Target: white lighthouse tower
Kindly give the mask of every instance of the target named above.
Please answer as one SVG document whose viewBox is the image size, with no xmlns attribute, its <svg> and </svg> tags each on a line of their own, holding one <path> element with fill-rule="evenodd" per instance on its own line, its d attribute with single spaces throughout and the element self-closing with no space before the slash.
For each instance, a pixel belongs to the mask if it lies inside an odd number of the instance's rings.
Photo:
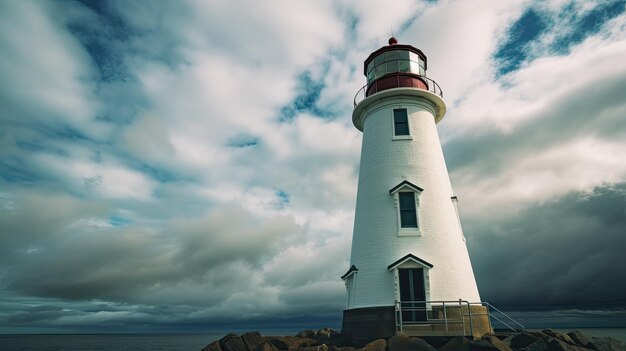
<svg viewBox="0 0 626 351">
<path fill-rule="evenodd" d="M 363 132 L 362 146 L 350 267 L 342 277 L 347 287 L 347 303 L 342 326 L 343 332 L 353 334 L 355 339 L 368 339 L 392 335 L 397 331 L 399 322 L 408 327 L 412 323 L 428 328 L 438 319 L 436 311 L 444 312 L 440 302 L 479 302 L 480 298 L 457 211 L 457 200 L 452 189 L 436 127 L 445 115 L 446 107 L 441 90 L 436 82 L 426 77 L 427 59 L 422 51 L 410 45 L 398 45 L 396 38 L 391 38 L 388 45 L 373 52 L 364 62 L 367 84 L 356 98 L 352 119 L 356 128 Z"/>
</svg>

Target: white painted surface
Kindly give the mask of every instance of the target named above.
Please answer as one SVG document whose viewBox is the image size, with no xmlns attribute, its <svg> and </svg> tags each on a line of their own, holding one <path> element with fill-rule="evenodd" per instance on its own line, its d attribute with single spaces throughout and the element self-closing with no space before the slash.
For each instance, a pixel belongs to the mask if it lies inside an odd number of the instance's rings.
<svg viewBox="0 0 626 351">
<path fill-rule="evenodd" d="M 427 294 L 430 300 L 455 300 L 462 299 L 477 303 L 480 299 L 468 253 L 452 199 L 453 194 L 435 123 L 435 114 L 441 120 L 446 106 L 439 97 L 433 94 L 414 94 L 414 88 L 398 88 L 376 94 L 367 98 L 356 107 L 353 118 L 358 129 L 362 125 L 363 138 L 354 229 L 350 264 L 358 267 L 358 279 L 354 279 L 349 298 L 351 308 L 382 306 L 393 306 L 396 299 L 397 290 L 393 272 L 386 268 L 392 263 L 410 253 L 432 264 L 433 268 L 428 271 L 429 290 Z M 425 190 L 419 195 L 419 236 L 399 236 L 399 222 L 393 196 L 388 191 L 406 179 Z M 404 108 L 408 110 L 411 138 L 405 139 L 393 139 L 393 108 Z"/>
</svg>

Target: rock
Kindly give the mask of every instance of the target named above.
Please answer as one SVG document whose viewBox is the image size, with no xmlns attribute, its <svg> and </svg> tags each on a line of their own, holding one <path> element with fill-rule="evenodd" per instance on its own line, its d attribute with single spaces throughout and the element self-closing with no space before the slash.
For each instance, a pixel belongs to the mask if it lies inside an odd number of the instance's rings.
<svg viewBox="0 0 626 351">
<path fill-rule="evenodd" d="M 313 330 L 304 330 L 300 332 L 295 336 L 302 338 L 315 338 L 316 332 Z"/>
<path fill-rule="evenodd" d="M 233 333 L 229 333 L 218 341 L 222 351 L 248 351 L 248 349 L 241 337 Z"/>
<path fill-rule="evenodd" d="M 462 336 L 456 336 L 451 338 L 448 342 L 439 349 L 441 351 L 456 351 L 463 350 L 467 349 L 469 344 L 469 340 Z"/>
<path fill-rule="evenodd" d="M 563 341 L 558 339 L 554 337 L 550 337 L 548 340 L 546 351 L 572 351 L 574 350 L 570 349 L 568 344 Z M 572 347 L 576 347 L 574 346 L 572 345 Z"/>
<path fill-rule="evenodd" d="M 222 351 L 220 346 L 219 341 L 214 341 L 202 349 L 202 351 Z"/>
<path fill-rule="evenodd" d="M 377 339 L 365 345 L 362 349 L 362 351 L 385 351 L 385 350 L 387 346 L 387 341 L 384 339 Z"/>
<path fill-rule="evenodd" d="M 541 337 L 534 334 L 527 332 L 521 332 L 521 333 L 513 335 L 505 339 L 503 342 L 509 345 L 512 349 L 516 350 L 524 348 L 528 346 L 541 339 Z"/>
<path fill-rule="evenodd" d="M 336 335 L 340 333 L 331 328 L 326 327 L 319 330 L 315 332 L 315 334 L 314 339 L 318 340 L 318 341 L 323 343 L 327 343 L 331 341 L 333 335 Z"/>
<path fill-rule="evenodd" d="M 492 346 L 494 347 L 494 350 L 505 351 L 512 351 L 512 349 L 504 342 L 494 335 L 484 335 L 481 340 L 487 342 Z"/>
<path fill-rule="evenodd" d="M 306 347 L 303 347 L 299 348 L 299 351 L 328 351 L 329 349 L 327 345 L 326 344 L 322 344 L 322 345 Z"/>
<path fill-rule="evenodd" d="M 470 340 L 461 336 L 454 337 L 448 341 L 445 345 L 440 348 L 440 351 L 513 351 L 505 342 L 493 335 L 487 335 L 482 338 L 477 340 Z"/>
<path fill-rule="evenodd" d="M 547 344 L 544 340 L 540 339 L 525 347 L 520 349 L 516 349 L 514 350 L 525 351 L 545 351 L 547 348 Z"/>
<path fill-rule="evenodd" d="M 580 346 L 587 347 L 588 344 L 591 343 L 591 339 L 585 335 L 582 331 L 578 330 L 577 330 L 567 333 L 567 334 L 576 344 Z"/>
<path fill-rule="evenodd" d="M 389 351 L 437 351 L 434 347 L 427 343 L 423 340 L 418 338 L 411 338 L 403 334 L 399 333 L 394 336 L 388 340 L 388 347 Z"/>
<path fill-rule="evenodd" d="M 542 331 L 543 334 L 556 338 L 569 344 L 575 345 L 576 344 L 572 338 L 565 334 L 560 333 L 555 331 L 551 329 L 546 329 Z"/>
<path fill-rule="evenodd" d="M 357 350 L 353 347 L 340 347 L 336 350 L 339 351 L 355 351 Z"/>
<path fill-rule="evenodd" d="M 596 337 L 592 337 L 592 340 L 589 346 L 594 349 L 600 351 L 626 351 L 626 344 L 620 340 L 610 337 L 601 337 L 603 338 Z"/>
<path fill-rule="evenodd" d="M 264 341 L 253 350 L 254 351 L 277 351 L 278 349 L 273 345 L 270 342 Z"/>
<path fill-rule="evenodd" d="M 283 340 L 277 337 L 270 337 L 267 341 L 278 350 L 289 350 L 289 347 L 287 343 Z"/>
<path fill-rule="evenodd" d="M 250 351 L 254 351 L 257 347 L 263 343 L 263 340 L 260 333 L 258 332 L 249 332 L 242 335 L 241 338 L 248 349 Z"/>
</svg>

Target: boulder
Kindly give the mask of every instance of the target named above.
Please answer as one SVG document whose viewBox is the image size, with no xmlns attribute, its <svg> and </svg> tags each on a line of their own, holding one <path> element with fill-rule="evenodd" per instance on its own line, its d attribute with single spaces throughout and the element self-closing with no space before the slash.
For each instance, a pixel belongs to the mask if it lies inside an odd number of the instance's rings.
<svg viewBox="0 0 626 351">
<path fill-rule="evenodd" d="M 549 337 L 548 340 L 547 344 L 546 351 L 575 351 L 569 347 L 570 345 L 561 340 L 554 337 Z M 576 347 L 577 346 L 571 345 L 572 347 Z"/>
<path fill-rule="evenodd" d="M 568 335 L 557 332 L 551 329 L 546 329 L 542 331 L 542 333 L 549 336 L 560 340 L 565 342 L 569 344 L 575 345 L 576 344 L 574 340 L 570 337 Z"/>
<path fill-rule="evenodd" d="M 268 342 L 278 350 L 289 350 L 289 346 L 288 345 L 285 341 L 280 338 L 276 337 L 270 337 L 267 339 L 267 343 Z"/>
<path fill-rule="evenodd" d="M 273 345 L 269 342 L 265 341 L 264 340 L 261 344 L 256 347 L 253 351 L 277 351 L 278 349 Z"/>
<path fill-rule="evenodd" d="M 218 341 L 222 351 L 248 351 L 248 349 L 241 337 L 233 333 L 229 333 Z"/>
<path fill-rule="evenodd" d="M 411 338 L 401 333 L 399 333 L 392 337 L 388 341 L 388 350 L 391 351 L 437 351 L 434 347 L 427 343 L 423 340 L 418 338 Z"/>
<path fill-rule="evenodd" d="M 241 338 L 244 342 L 249 351 L 254 351 L 257 347 L 263 343 L 263 338 L 262 338 L 260 333 L 258 332 L 249 332 L 242 335 Z"/>
<path fill-rule="evenodd" d="M 327 345 L 325 344 L 320 344 L 322 345 L 315 346 L 303 347 L 299 348 L 299 351 L 329 351 L 329 349 Z"/>
<path fill-rule="evenodd" d="M 512 349 L 504 342 L 494 335 L 486 335 L 482 338 L 477 340 L 470 340 L 461 336 L 454 337 L 448 341 L 445 345 L 440 348 L 440 351 L 512 351 Z"/>
<path fill-rule="evenodd" d="M 493 348 L 493 350 L 506 351 L 512 351 L 512 349 L 504 342 L 494 335 L 485 335 L 480 339 L 481 343 L 481 344 L 485 345 L 484 342 L 488 343 L 487 348 L 490 344 Z"/>
<path fill-rule="evenodd" d="M 526 347 L 541 339 L 541 337 L 535 333 L 524 332 L 520 332 L 504 339 L 503 342 L 507 344 L 511 348 L 515 350 L 521 349 Z"/>
<path fill-rule="evenodd" d="M 362 351 L 385 351 L 385 350 L 387 346 L 387 341 L 384 339 L 377 339 L 365 345 L 362 349 Z"/>
<path fill-rule="evenodd" d="M 295 336 L 302 338 L 315 338 L 316 332 L 313 330 L 304 330 L 300 332 Z"/>
<path fill-rule="evenodd" d="M 546 351 L 547 347 L 548 347 L 546 341 L 542 340 L 544 339 L 540 339 L 523 348 L 519 349 L 515 349 L 515 350 L 524 351 Z"/>
<path fill-rule="evenodd" d="M 453 337 L 445 344 L 438 350 L 443 351 L 456 351 L 463 350 L 467 349 L 469 344 L 469 340 L 462 336 L 456 336 L 454 337 Z"/>
<path fill-rule="evenodd" d="M 610 337 L 592 337 L 592 340 L 589 346 L 594 349 L 600 351 L 626 351 L 626 344 L 620 340 Z"/>
<path fill-rule="evenodd" d="M 220 346 L 219 341 L 215 341 L 211 343 L 203 348 L 202 351 L 222 351 Z"/>
<path fill-rule="evenodd" d="M 587 346 L 592 340 L 588 337 L 581 331 L 580 330 L 576 330 L 568 333 L 567 334 L 576 344 L 580 346 L 587 347 Z"/>
<path fill-rule="evenodd" d="M 336 335 L 341 334 L 335 330 L 331 328 L 326 327 L 319 330 L 315 332 L 315 334 L 314 339 L 318 340 L 320 342 L 325 343 L 329 343 L 334 335 Z"/>
</svg>

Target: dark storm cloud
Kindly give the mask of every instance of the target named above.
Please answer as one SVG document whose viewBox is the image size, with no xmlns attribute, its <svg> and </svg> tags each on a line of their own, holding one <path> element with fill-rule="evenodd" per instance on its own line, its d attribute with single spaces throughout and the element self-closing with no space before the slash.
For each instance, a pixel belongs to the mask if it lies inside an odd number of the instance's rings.
<svg viewBox="0 0 626 351">
<path fill-rule="evenodd" d="M 297 236 L 299 229 L 290 217 L 278 217 L 272 220 L 255 223 L 247 212 L 236 206 L 217 209 L 203 218 L 192 220 L 182 218 L 172 220 L 162 232 L 137 225 L 130 225 L 122 227 L 106 226 L 96 229 L 79 225 L 78 220 L 85 212 L 77 212 L 78 208 L 88 209 L 84 202 L 67 199 L 62 207 L 63 213 L 48 211 L 48 217 L 37 214 L 41 209 L 53 202 L 58 205 L 63 198 L 40 198 L 28 204 L 17 199 L 21 206 L 15 213 L 2 213 L 2 222 L 5 233 L 2 246 L 6 251 L 3 259 L 9 273 L 5 274 L 3 284 L 6 289 L 33 296 L 61 298 L 72 300 L 91 299 L 108 299 L 139 302 L 145 301 L 147 293 L 164 285 L 174 285 L 191 280 L 199 280 L 224 286 L 206 294 L 204 301 L 224 299 L 228 296 L 227 290 L 238 283 L 236 272 L 224 267 L 232 264 L 259 265 L 262 259 L 275 253 L 287 237 L 293 240 Z M 37 222 L 28 221 L 24 218 L 38 218 Z"/>
<path fill-rule="evenodd" d="M 607 307 L 626 307 L 626 256 L 623 251 L 626 246 L 626 182 L 614 185 L 598 186 L 587 193 L 573 192 L 559 198 L 540 204 L 530 205 L 509 218 L 487 218 L 479 221 L 467 220 L 465 224 L 469 248 L 482 298 L 499 306 L 528 309 L 565 308 L 576 306 L 580 308 Z"/>
</svg>

